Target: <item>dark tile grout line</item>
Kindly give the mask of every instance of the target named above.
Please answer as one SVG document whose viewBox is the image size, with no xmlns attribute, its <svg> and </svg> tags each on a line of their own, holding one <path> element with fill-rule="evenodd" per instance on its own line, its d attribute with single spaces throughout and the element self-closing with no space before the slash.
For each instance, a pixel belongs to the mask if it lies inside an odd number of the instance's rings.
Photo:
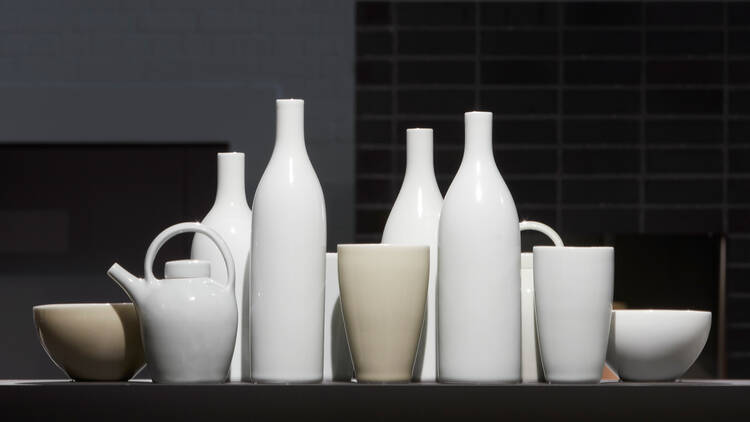
<svg viewBox="0 0 750 422">
<path fill-rule="evenodd" d="M 398 69 L 398 61 L 394 60 L 391 64 L 392 77 L 391 82 L 391 144 L 395 146 L 398 144 L 399 135 L 398 130 L 398 116 L 399 112 L 398 105 L 398 80 L 399 76 Z M 397 7 L 397 3 L 389 3 L 391 18 L 392 46 L 392 54 L 396 55 L 399 54 L 399 45 L 398 41 L 399 37 Z M 400 187 L 398 173 L 398 158 L 397 154 L 391 154 L 391 170 L 392 174 L 391 189 L 391 196 L 394 200 Z M 383 231 L 385 227 L 381 228 L 381 236 Z"/>
<path fill-rule="evenodd" d="M 722 118 L 722 156 L 723 160 L 722 185 L 722 198 L 723 202 L 722 219 L 722 225 L 724 233 L 729 233 L 728 192 L 729 156 L 729 124 L 728 119 L 729 111 L 729 89 L 728 85 L 729 81 L 728 46 L 729 43 L 727 27 L 729 23 L 728 14 L 728 5 L 726 1 L 722 1 L 722 15 L 724 27 L 723 30 L 723 53 L 724 57 L 722 69 L 722 76 L 724 84 L 722 91 L 722 105 L 723 109 Z"/>
<path fill-rule="evenodd" d="M 475 35 L 474 70 L 474 82 L 473 86 L 474 92 L 474 110 L 478 110 L 482 106 L 480 103 L 481 75 L 481 66 L 478 64 L 482 61 L 481 50 L 481 41 L 480 20 L 480 2 L 473 2 L 474 8 Z"/>
<path fill-rule="evenodd" d="M 559 2 L 555 7 L 557 26 L 557 77 L 558 81 L 557 92 L 556 135 L 556 195 L 555 226 L 559 232 L 564 232 L 564 227 L 563 212 L 562 208 L 563 200 L 563 183 L 562 178 L 564 161 L 563 160 L 563 140 L 564 134 L 563 121 L 564 93 L 562 86 L 565 80 L 564 68 L 564 64 L 562 60 L 562 53 L 564 45 L 564 32 L 561 28 L 564 23 L 564 10 Z"/>
<path fill-rule="evenodd" d="M 640 53 L 641 57 L 639 70 L 640 74 L 639 101 L 640 99 L 639 134 L 639 138 L 638 142 L 639 150 L 639 164 L 640 168 L 638 186 L 638 192 L 640 209 L 638 215 L 638 233 L 645 233 L 645 193 L 646 155 L 645 141 L 646 137 L 645 120 L 647 99 L 646 101 L 646 89 L 645 87 L 647 75 L 646 70 L 646 63 L 645 59 L 646 55 L 647 36 L 643 26 L 646 19 L 646 7 L 644 2 L 640 2 L 641 23 L 640 34 Z"/>
</svg>

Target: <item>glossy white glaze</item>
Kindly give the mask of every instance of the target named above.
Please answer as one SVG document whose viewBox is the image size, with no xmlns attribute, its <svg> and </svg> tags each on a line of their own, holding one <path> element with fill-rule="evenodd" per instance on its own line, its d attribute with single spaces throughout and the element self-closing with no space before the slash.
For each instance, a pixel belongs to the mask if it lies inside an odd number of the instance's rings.
<svg viewBox="0 0 750 422">
<path fill-rule="evenodd" d="M 242 152 L 218 153 L 217 160 L 218 170 L 216 199 L 211 209 L 202 222 L 219 233 L 227 243 L 232 254 L 238 279 L 235 285 L 235 293 L 238 309 L 238 327 L 230 373 L 230 381 L 250 381 L 249 304 L 249 254 L 250 250 L 252 214 L 245 195 L 245 157 Z M 196 234 L 193 239 L 190 258 L 209 261 L 211 265 L 211 278 L 220 283 L 226 282 L 226 272 L 220 251 L 208 238 L 200 234 Z"/>
<path fill-rule="evenodd" d="M 544 381 L 544 377 L 538 343 L 535 316 L 534 293 L 533 253 L 525 252 L 521 254 L 521 316 L 522 326 L 521 330 L 522 336 L 522 382 L 527 383 Z M 519 225 L 521 232 L 529 230 L 541 232 L 550 238 L 556 246 L 563 246 L 562 239 L 552 228 L 542 223 L 533 221 L 522 221 Z"/>
<path fill-rule="evenodd" d="M 251 361 L 252 380 L 259 382 L 279 383 L 288 382 L 318 382 L 323 378 L 324 300 L 326 237 L 326 217 L 324 199 L 319 181 L 307 154 L 304 137 L 304 104 L 302 100 L 277 100 L 277 117 L 276 140 L 272 156 L 256 190 L 253 207 L 251 263 Z"/>
<path fill-rule="evenodd" d="M 338 264 L 337 253 L 326 253 L 326 262 L 325 301 L 324 360 L 324 381 L 351 381 L 354 375 L 350 352 L 346 337 L 339 291 Z"/>
<path fill-rule="evenodd" d="M 691 367 L 705 346 L 711 327 L 711 312 L 682 310 L 614 310 L 612 316 L 607 356 L 607 363 L 625 381 L 671 381 L 679 378 Z"/>
<path fill-rule="evenodd" d="M 436 381 L 437 365 L 436 320 L 436 299 L 437 249 L 438 229 L 442 204 L 442 197 L 435 176 L 433 162 L 433 129 L 407 129 L 406 148 L 406 169 L 403 183 L 385 226 L 382 242 L 390 244 L 428 245 L 430 249 L 430 270 L 427 306 L 425 310 L 425 319 L 414 369 L 414 381 L 432 382 Z"/>
<path fill-rule="evenodd" d="M 521 377 L 520 240 L 519 221 L 513 198 L 501 176 L 494 159 L 492 144 L 492 112 L 470 112 L 465 114 L 466 142 L 462 163 L 447 193 L 443 204 L 439 227 L 437 299 L 438 315 L 438 379 L 442 382 L 519 382 Z"/>
<path fill-rule="evenodd" d="M 199 223 L 180 223 L 166 229 L 155 238 L 147 250 L 145 261 L 145 279 L 137 278 L 115 263 L 106 273 L 123 288 L 134 303 L 139 317 L 146 358 L 153 381 L 161 383 L 200 382 L 224 382 L 228 375 L 237 329 L 237 309 L 234 292 L 235 275 L 234 264 L 229 248 L 217 232 Z M 205 276 L 206 261 L 172 261 L 168 263 L 167 279 L 158 279 L 154 277 L 152 269 L 154 258 L 165 242 L 175 235 L 189 232 L 203 233 L 217 245 L 225 260 L 225 268 L 228 275 L 226 283 L 219 283 Z M 177 274 L 188 276 L 183 278 L 168 278 Z"/>
<path fill-rule="evenodd" d="M 610 247 L 568 247 L 534 246 L 533 251 L 533 262 L 536 318 L 541 356 L 546 380 L 552 383 L 598 383 L 601 378 L 607 347 L 614 282 L 614 249 Z"/>
</svg>

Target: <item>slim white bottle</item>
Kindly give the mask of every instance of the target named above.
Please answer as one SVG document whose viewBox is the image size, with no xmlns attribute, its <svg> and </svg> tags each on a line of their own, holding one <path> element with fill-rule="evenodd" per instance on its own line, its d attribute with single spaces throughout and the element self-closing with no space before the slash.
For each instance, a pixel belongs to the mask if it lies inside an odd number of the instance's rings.
<svg viewBox="0 0 750 422">
<path fill-rule="evenodd" d="M 247 202 L 245 191 L 245 157 L 243 153 L 233 152 L 231 153 L 219 153 L 217 157 L 218 170 L 216 199 L 213 206 L 202 222 L 219 233 L 228 245 L 234 259 L 236 279 L 235 286 L 236 301 L 238 308 L 238 326 L 229 376 L 230 381 L 250 381 L 249 306 L 249 255 L 250 251 L 252 214 Z M 211 278 L 221 284 L 226 283 L 227 276 L 223 258 L 217 246 L 206 236 L 198 233 L 194 236 L 190 258 L 211 261 Z"/>
<path fill-rule="evenodd" d="M 438 256 L 438 332 L 439 382 L 519 382 L 521 377 L 520 244 L 519 221 L 514 201 L 495 163 L 492 145 L 492 112 L 467 112 L 465 116 L 465 149 L 461 165 L 446 194 L 440 218 Z"/>
<path fill-rule="evenodd" d="M 326 239 L 326 217 L 323 193 L 319 181 L 307 154 L 304 137 L 304 104 L 302 100 L 289 99 L 276 101 L 277 113 L 276 139 L 272 156 L 256 190 L 253 206 L 251 268 L 251 359 L 252 379 L 257 382 L 275 383 L 294 382 L 320 382 L 323 374 L 324 302 Z"/>
<path fill-rule="evenodd" d="M 428 288 L 427 305 L 425 309 L 425 317 L 413 374 L 414 381 L 432 382 L 436 380 L 437 363 L 436 322 L 436 289 L 438 228 L 442 203 L 442 196 L 436 181 L 433 163 L 433 129 L 407 129 L 406 150 L 407 163 L 403 183 L 385 226 L 382 242 L 396 244 L 430 245 L 430 274 Z"/>
</svg>

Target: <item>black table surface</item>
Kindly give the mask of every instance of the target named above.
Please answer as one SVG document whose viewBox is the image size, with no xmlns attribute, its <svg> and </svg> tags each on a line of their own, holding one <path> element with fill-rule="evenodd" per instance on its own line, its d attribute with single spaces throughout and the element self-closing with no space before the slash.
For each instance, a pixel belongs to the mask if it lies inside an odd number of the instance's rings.
<svg viewBox="0 0 750 422">
<path fill-rule="evenodd" d="M 299 385 L 261 385 L 245 383 L 210 384 L 156 384 L 146 381 L 111 383 L 85 383 L 60 380 L 0 380 L 0 421 L 7 420 L 161 420 L 299 420 L 351 421 L 366 420 L 630 420 L 727 420 L 750 421 L 750 380 L 687 380 L 669 383 L 640 383 L 610 382 L 593 385 L 508 384 L 502 385 L 470 384 L 369 384 L 334 383 Z"/>
</svg>

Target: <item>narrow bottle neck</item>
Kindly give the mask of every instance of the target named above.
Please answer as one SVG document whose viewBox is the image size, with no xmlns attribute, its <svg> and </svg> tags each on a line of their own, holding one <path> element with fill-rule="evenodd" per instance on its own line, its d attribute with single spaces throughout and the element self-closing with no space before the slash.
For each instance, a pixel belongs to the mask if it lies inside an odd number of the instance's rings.
<svg viewBox="0 0 750 422">
<path fill-rule="evenodd" d="M 304 102 L 301 100 L 290 99 L 288 100 L 277 100 L 276 140 L 275 141 L 274 152 L 281 151 L 299 151 L 306 152 L 304 136 Z"/>
<path fill-rule="evenodd" d="M 463 158 L 463 162 L 471 161 L 473 162 L 477 161 L 492 162 L 494 165 L 494 159 L 492 139 L 492 113 L 484 112 L 471 112 L 465 114 L 465 145 Z"/>
<path fill-rule="evenodd" d="M 434 178 L 433 149 L 433 135 L 431 129 L 407 129 L 406 154 L 406 161 L 405 182 L 425 177 Z"/>
<path fill-rule="evenodd" d="M 235 205 L 246 205 L 247 203 L 245 188 L 245 158 L 243 153 L 219 153 L 218 158 L 217 189 L 216 202 L 220 203 Z"/>
</svg>

